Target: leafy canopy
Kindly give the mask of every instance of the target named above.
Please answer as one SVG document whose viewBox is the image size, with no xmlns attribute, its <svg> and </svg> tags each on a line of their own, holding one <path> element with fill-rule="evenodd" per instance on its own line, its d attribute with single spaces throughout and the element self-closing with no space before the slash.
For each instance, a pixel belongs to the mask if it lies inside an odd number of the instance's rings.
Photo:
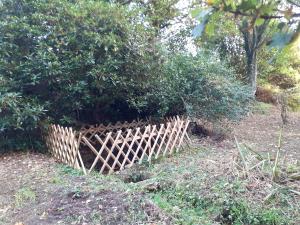
<svg viewBox="0 0 300 225">
<path fill-rule="evenodd" d="M 275 19 L 279 21 L 278 26 L 279 32 L 274 35 L 272 42 L 272 46 L 282 46 L 288 43 L 296 40 L 299 35 L 300 31 L 300 22 L 299 24 L 300 14 L 299 10 L 300 8 L 300 2 L 297 0 L 277 1 L 271 0 L 242 0 L 238 1 L 232 0 L 207 0 L 206 3 L 207 8 L 203 10 L 202 8 L 197 8 L 193 13 L 196 17 L 200 19 L 201 23 L 195 28 L 194 32 L 196 36 L 200 36 L 203 31 L 211 16 L 216 13 L 223 12 L 230 14 L 234 16 L 236 20 L 241 20 L 246 21 L 249 25 L 248 30 L 255 26 L 259 26 L 263 25 L 266 21 Z"/>
</svg>

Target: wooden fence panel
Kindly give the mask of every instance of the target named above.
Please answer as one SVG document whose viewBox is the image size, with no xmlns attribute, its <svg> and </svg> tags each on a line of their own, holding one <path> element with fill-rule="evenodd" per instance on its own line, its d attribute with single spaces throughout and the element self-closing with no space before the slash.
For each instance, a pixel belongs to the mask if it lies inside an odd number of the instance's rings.
<svg viewBox="0 0 300 225">
<path fill-rule="evenodd" d="M 64 163 L 75 168 L 82 169 L 86 175 L 96 169 L 103 173 L 111 173 L 117 170 L 123 170 L 124 168 L 131 167 L 136 162 L 141 163 L 145 161 L 151 162 L 153 156 L 156 160 L 158 157 L 172 154 L 175 150 L 178 152 L 183 143 L 188 143 L 190 140 L 187 133 L 187 128 L 190 122 L 188 118 L 173 117 L 167 119 L 165 124 L 160 124 L 158 129 L 157 125 L 152 125 L 145 121 L 138 120 L 130 122 L 102 125 L 102 124 L 83 128 L 78 132 L 73 131 L 72 128 L 67 128 L 56 125 L 51 125 L 46 140 L 47 145 L 50 151 L 55 158 Z M 89 153 L 90 162 L 88 164 L 84 156 Z"/>
<path fill-rule="evenodd" d="M 46 143 L 52 155 L 58 160 L 70 166 L 78 168 L 79 166 L 77 159 L 78 150 L 79 146 L 78 140 L 76 136 L 76 133 L 72 128 L 64 127 L 57 125 L 51 125 L 49 128 L 48 135 L 46 138 Z"/>
</svg>

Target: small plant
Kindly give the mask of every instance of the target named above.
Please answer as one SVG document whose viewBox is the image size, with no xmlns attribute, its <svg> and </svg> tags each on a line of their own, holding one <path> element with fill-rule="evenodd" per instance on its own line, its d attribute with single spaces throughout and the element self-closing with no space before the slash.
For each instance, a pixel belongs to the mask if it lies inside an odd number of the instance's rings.
<svg viewBox="0 0 300 225">
<path fill-rule="evenodd" d="M 51 183 L 56 184 L 64 184 L 64 182 L 62 178 L 58 176 L 55 176 L 51 178 L 50 181 Z"/>
<path fill-rule="evenodd" d="M 95 224 L 101 224 L 101 214 L 100 216 L 99 212 L 95 211 L 93 212 L 92 212 L 90 216 L 92 223 L 93 224 L 97 225 Z"/>
<path fill-rule="evenodd" d="M 59 165 L 59 170 L 64 174 L 66 174 L 74 176 L 79 176 L 83 175 L 83 172 L 81 170 L 75 169 L 66 165 Z"/>
<path fill-rule="evenodd" d="M 225 200 L 221 214 L 216 218 L 222 224 L 241 225 L 245 224 L 258 225 L 275 225 L 286 224 L 280 213 L 275 210 L 271 209 L 256 209 L 252 207 L 245 202 L 240 199 L 229 199 Z"/>
<path fill-rule="evenodd" d="M 21 207 L 22 205 L 28 201 L 33 202 L 35 201 L 36 197 L 36 195 L 34 191 L 29 188 L 25 187 L 18 190 L 14 197 L 15 197 L 15 204 L 17 208 Z"/>
</svg>

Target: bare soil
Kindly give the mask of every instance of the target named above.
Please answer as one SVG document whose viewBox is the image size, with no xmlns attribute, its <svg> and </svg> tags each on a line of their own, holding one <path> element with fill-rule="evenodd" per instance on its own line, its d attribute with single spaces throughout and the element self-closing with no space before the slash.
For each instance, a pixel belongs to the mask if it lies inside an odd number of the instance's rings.
<svg viewBox="0 0 300 225">
<path fill-rule="evenodd" d="M 281 153 L 290 160 L 300 160 L 300 113 L 296 113 L 290 112 L 288 118 L 288 123 L 282 127 L 282 122 L 280 112 L 276 107 L 272 107 L 269 111 L 263 114 L 251 114 L 238 123 L 232 126 L 232 133 L 224 141 L 216 142 L 209 138 L 203 138 L 197 141 L 206 146 L 212 146 L 220 150 L 225 150 L 227 151 L 236 147 L 235 145 L 234 136 L 236 137 L 239 142 L 244 143 L 253 148 L 253 150 L 264 153 L 276 153 L 278 146 L 279 136 L 282 128 Z"/>
</svg>

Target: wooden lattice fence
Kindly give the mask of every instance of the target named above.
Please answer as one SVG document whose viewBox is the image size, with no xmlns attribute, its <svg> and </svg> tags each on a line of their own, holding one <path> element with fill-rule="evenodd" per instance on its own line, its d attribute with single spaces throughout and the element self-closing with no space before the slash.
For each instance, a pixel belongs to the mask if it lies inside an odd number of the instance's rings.
<svg viewBox="0 0 300 225">
<path fill-rule="evenodd" d="M 50 125 L 46 142 L 49 150 L 56 159 L 68 165 L 78 169 L 82 169 L 85 174 L 87 174 L 94 170 L 98 170 L 102 173 L 111 173 L 117 170 L 122 170 L 125 168 L 130 167 L 136 162 L 141 163 L 145 161 L 151 162 L 154 157 L 156 159 L 161 156 L 165 156 L 179 150 L 185 142 L 187 145 L 190 141 L 187 133 L 187 129 L 190 122 L 188 118 L 173 117 L 166 119 L 166 123 L 158 124 L 151 124 L 149 120 L 147 121 L 140 120 L 129 122 L 104 125 L 102 124 L 88 127 L 84 127 L 78 131 L 75 131 L 71 128 L 62 127 L 58 125 Z"/>
</svg>

